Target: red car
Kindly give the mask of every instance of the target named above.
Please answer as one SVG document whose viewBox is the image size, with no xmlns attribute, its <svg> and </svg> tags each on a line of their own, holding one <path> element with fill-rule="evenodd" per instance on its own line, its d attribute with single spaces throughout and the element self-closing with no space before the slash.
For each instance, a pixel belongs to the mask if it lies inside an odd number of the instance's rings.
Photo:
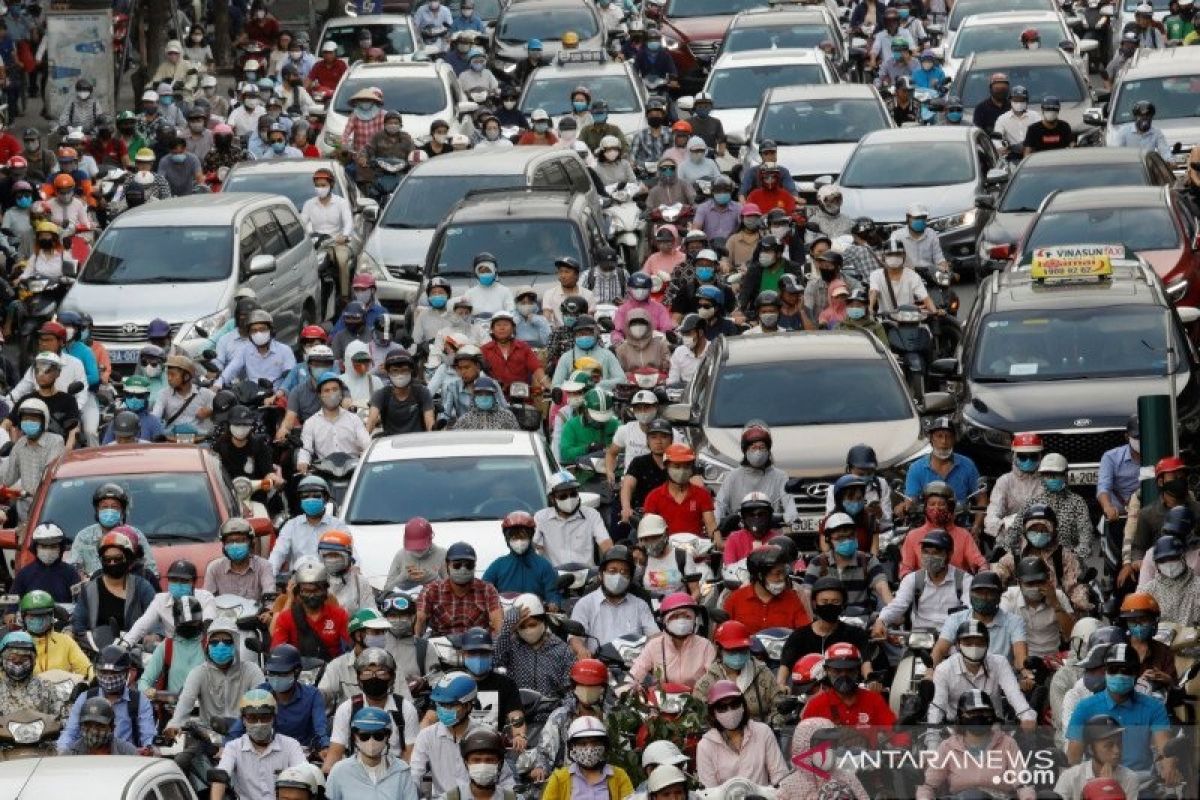
<svg viewBox="0 0 1200 800">
<path fill-rule="evenodd" d="M 763 0 L 647 0 L 645 7 L 648 26 L 652 20 L 663 32 L 663 43 L 672 55 L 683 90 L 689 94 L 700 89 L 722 43 L 729 25 L 735 15 L 741 11 L 764 5 Z"/>
<path fill-rule="evenodd" d="M 187 559 L 196 565 L 202 580 L 207 564 L 222 553 L 217 534 L 221 525 L 232 516 L 243 516 L 242 507 L 218 458 L 208 448 L 179 444 L 136 444 L 74 450 L 51 464 L 34 497 L 26 533 L 44 521 L 58 524 L 70 539 L 95 521 L 91 497 L 98 486 L 111 482 L 121 485 L 132 498 L 127 521 L 144 533 L 151 544 L 164 591 L 168 566 L 177 559 Z M 14 557 L 18 570 L 35 558 L 24 537 L 19 543 L 15 529 L 0 530 L 0 548 L 11 565 Z M 264 557 L 268 554 L 274 532 L 270 518 L 249 518 L 257 536 L 256 551 Z"/>
</svg>

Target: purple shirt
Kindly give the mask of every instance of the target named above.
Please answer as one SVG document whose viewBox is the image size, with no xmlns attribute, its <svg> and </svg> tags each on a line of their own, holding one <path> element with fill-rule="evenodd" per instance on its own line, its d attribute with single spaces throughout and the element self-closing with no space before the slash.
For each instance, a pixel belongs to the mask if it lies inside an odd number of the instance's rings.
<svg viewBox="0 0 1200 800">
<path fill-rule="evenodd" d="M 718 238 L 727 238 L 735 233 L 739 228 L 742 205 L 738 202 L 732 201 L 725 206 L 719 206 L 711 198 L 698 206 L 693 226 L 700 229 L 711 239 Z"/>
<path fill-rule="evenodd" d="M 571 777 L 572 783 L 571 800 L 610 800 L 609 795 L 608 778 L 613 774 L 613 767 L 605 763 L 600 780 L 594 784 L 587 783 L 586 779 L 575 763 L 571 763 L 568 767 Z"/>
</svg>

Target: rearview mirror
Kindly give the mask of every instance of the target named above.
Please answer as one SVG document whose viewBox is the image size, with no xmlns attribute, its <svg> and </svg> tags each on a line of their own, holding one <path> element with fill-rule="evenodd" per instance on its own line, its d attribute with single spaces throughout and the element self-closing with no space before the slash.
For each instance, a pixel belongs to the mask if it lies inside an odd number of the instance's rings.
<svg viewBox="0 0 1200 800">
<path fill-rule="evenodd" d="M 595 509 L 597 509 L 600 504 L 601 499 L 599 494 L 592 492 L 580 492 L 580 504 L 585 507 Z"/>
<path fill-rule="evenodd" d="M 83 391 L 85 387 L 84 383 L 80 381 L 73 381 L 67 388 L 67 394 L 75 395 Z"/>
<path fill-rule="evenodd" d="M 1083 122 L 1088 125 L 1096 127 L 1100 127 L 1104 125 L 1104 117 L 1101 109 L 1093 107 L 1086 110 L 1083 115 Z"/>
<path fill-rule="evenodd" d="M 923 414 L 939 414 L 953 411 L 955 407 L 954 397 L 950 394 L 945 392 L 927 392 L 919 406 Z"/>
<path fill-rule="evenodd" d="M 1095 51 L 1099 46 L 1099 41 L 1092 39 L 1081 39 L 1078 44 L 1078 48 L 1077 49 L 1080 54 L 1086 54 Z"/>
<path fill-rule="evenodd" d="M 995 210 L 995 198 L 989 194 L 980 194 L 976 195 L 974 204 L 977 209 L 986 210 Z"/>
<path fill-rule="evenodd" d="M 378 205 L 375 201 L 371 200 L 368 205 L 365 200 L 362 210 L 363 219 L 372 224 L 377 222 L 380 210 Z"/>
<path fill-rule="evenodd" d="M 943 358 L 937 359 L 930 363 L 928 370 L 930 374 L 940 377 L 952 378 L 957 375 L 959 368 L 957 359 L 953 358 Z"/>
<path fill-rule="evenodd" d="M 1002 168 L 994 168 L 987 171 L 985 178 L 985 184 L 992 186 L 1004 183 L 1008 180 L 1009 176 L 1008 171 Z"/>
<path fill-rule="evenodd" d="M 275 256 L 265 254 L 261 254 L 252 257 L 247 270 L 249 275 L 259 275 L 272 273 L 276 270 L 277 265 Z"/>
<path fill-rule="evenodd" d="M 676 403 L 667 406 L 663 416 L 671 422 L 685 425 L 694 424 L 692 409 L 691 404 L 681 403 Z"/>
</svg>

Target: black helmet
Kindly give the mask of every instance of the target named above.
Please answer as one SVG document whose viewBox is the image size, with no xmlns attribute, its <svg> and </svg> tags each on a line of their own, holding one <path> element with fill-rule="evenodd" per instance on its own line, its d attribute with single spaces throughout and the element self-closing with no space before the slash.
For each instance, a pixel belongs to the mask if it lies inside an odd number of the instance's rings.
<svg viewBox="0 0 1200 800">
<path fill-rule="evenodd" d="M 986 642 L 990 643 L 990 635 L 986 624 L 981 621 L 972 619 L 968 619 L 960 623 L 956 631 L 955 640 L 957 642 L 968 637 L 981 637 Z"/>
<path fill-rule="evenodd" d="M 1028 556 L 1021 559 L 1017 566 L 1016 577 L 1019 582 L 1030 582 L 1045 583 L 1050 577 L 1048 566 L 1042 558 L 1035 556 Z"/>
<path fill-rule="evenodd" d="M 1042 100 L 1041 107 L 1044 110 L 1052 110 L 1057 111 L 1061 109 L 1061 102 L 1056 96 L 1047 96 Z"/>
<path fill-rule="evenodd" d="M 1084 726 L 1083 739 L 1086 746 L 1101 740 L 1108 739 L 1123 733 L 1124 729 L 1120 722 L 1115 717 L 1105 714 L 1097 714 L 1087 719 Z"/>
<path fill-rule="evenodd" d="M 102 649 L 95 666 L 97 671 L 125 671 L 132 668 L 133 662 L 128 650 L 112 643 Z"/>
<path fill-rule="evenodd" d="M 114 437 L 136 437 L 140 432 L 140 421 L 138 415 L 131 411 L 123 410 L 114 417 L 113 424 Z"/>
<path fill-rule="evenodd" d="M 1027 527 L 1031 522 L 1038 521 L 1044 521 L 1049 522 L 1056 530 L 1057 526 L 1057 515 L 1053 508 L 1047 504 L 1043 503 L 1035 503 L 1027 508 L 1022 515 L 1022 526 Z"/>
<path fill-rule="evenodd" d="M 203 611 L 199 599 L 193 596 L 186 596 L 173 599 L 172 606 L 172 620 L 177 627 L 182 624 L 195 623 L 199 625 L 203 623 Z"/>
<path fill-rule="evenodd" d="M 578 316 L 587 312 L 588 306 L 588 302 L 584 297 L 577 295 L 572 295 L 564 298 L 560 305 L 560 313 L 565 315 Z"/>
<path fill-rule="evenodd" d="M 213 403 L 213 415 L 219 421 L 225 419 L 230 412 L 232 408 L 238 404 L 237 396 L 230 390 L 223 389 L 214 396 Z"/>
<path fill-rule="evenodd" d="M 988 570 L 983 570 L 976 574 L 973 579 L 971 585 L 971 591 L 978 589 L 990 589 L 999 592 L 1003 590 L 1003 584 L 999 577 L 994 571 Z"/>
<path fill-rule="evenodd" d="M 1166 514 L 1159 534 L 1167 534 L 1185 540 L 1191 537 L 1196 525 L 1195 515 L 1187 505 L 1181 505 L 1170 508 Z"/>
<path fill-rule="evenodd" d="M 926 532 L 923 537 L 920 544 L 923 547 L 928 545 L 945 551 L 948 555 L 953 552 L 953 539 L 948 532 L 940 528 L 933 528 Z"/>
<path fill-rule="evenodd" d="M 662 434 L 672 436 L 674 435 L 673 428 L 669 420 L 663 417 L 656 417 L 650 421 L 647 427 L 647 436 L 651 434 Z"/>
<path fill-rule="evenodd" d="M 112 705 L 103 696 L 97 696 L 86 699 L 80 710 L 79 723 L 97 723 L 112 727 L 115 723 L 115 712 Z"/>
<path fill-rule="evenodd" d="M 945 102 L 945 109 L 947 112 L 958 111 L 963 111 L 963 105 L 961 99 L 956 96 L 949 96 Z"/>
<path fill-rule="evenodd" d="M 783 551 L 779 548 L 774 546 L 766 546 L 753 551 L 746 559 L 746 566 L 752 581 L 765 580 L 767 573 L 777 566 L 786 565 Z"/>
<path fill-rule="evenodd" d="M 1141 660 L 1137 652 L 1132 645 L 1125 643 L 1109 645 L 1104 661 L 1105 667 L 1127 667 L 1137 674 L 1141 667 Z"/>
<path fill-rule="evenodd" d="M 959 696 L 957 704 L 957 717 L 960 722 L 968 715 L 979 718 L 990 717 L 993 722 L 995 718 L 995 710 L 987 694 L 977 689 L 969 689 Z"/>
<path fill-rule="evenodd" d="M 873 221 L 867 217 L 860 217 L 855 219 L 850 230 L 851 234 L 857 236 L 864 238 L 868 238 L 877 232 L 877 227 Z"/>
<path fill-rule="evenodd" d="M 848 598 L 848 593 L 845 584 L 841 579 L 831 575 L 826 575 L 816 580 L 812 587 L 811 597 L 815 598 L 820 592 L 829 591 L 839 591 L 842 595 L 844 604 Z"/>
<path fill-rule="evenodd" d="M 253 425 L 255 421 L 255 412 L 246 406 L 238 404 L 232 407 L 228 413 L 227 421 L 229 425 Z"/>
<path fill-rule="evenodd" d="M 767 545 L 779 548 L 781 552 L 783 563 L 788 564 L 793 564 L 799 557 L 799 551 L 797 546 L 793 539 L 785 535 L 778 535 L 767 541 Z"/>
<path fill-rule="evenodd" d="M 872 470 L 876 469 L 878 465 L 877 457 L 873 448 L 866 444 L 856 444 L 849 449 L 846 460 L 847 469 L 854 468 Z"/>
<path fill-rule="evenodd" d="M 1153 117 L 1156 113 L 1156 108 L 1154 104 L 1147 100 L 1140 100 L 1133 105 L 1132 114 L 1134 117 L 1147 116 Z"/>
<path fill-rule="evenodd" d="M 755 306 L 757 310 L 767 306 L 780 307 L 781 301 L 777 292 L 768 290 L 760 292 L 755 301 Z"/>
<path fill-rule="evenodd" d="M 126 491 L 119 485 L 115 483 L 106 483 L 97 488 L 94 493 L 92 501 L 94 509 L 98 507 L 101 501 L 107 499 L 114 499 L 120 502 L 123 510 L 127 510 L 129 501 Z"/>
<path fill-rule="evenodd" d="M 92 91 L 94 87 L 92 81 L 85 77 L 81 77 L 75 82 L 75 91 Z"/>
<path fill-rule="evenodd" d="M 168 579 L 173 578 L 177 578 L 195 581 L 198 577 L 198 572 L 196 566 L 192 562 L 185 559 L 178 559 L 171 564 L 167 572 Z"/>
<path fill-rule="evenodd" d="M 463 737 L 459 742 L 460 753 L 464 760 L 472 753 L 483 752 L 492 752 L 503 758 L 506 749 L 502 738 L 495 730 L 487 726 L 482 726 L 472 730 Z"/>
<path fill-rule="evenodd" d="M 1029 97 L 1029 93 L 1026 87 L 1021 85 L 1017 85 L 1012 88 L 1010 92 L 1010 100 L 1017 100 L 1019 99 L 1028 101 Z"/>
<path fill-rule="evenodd" d="M 611 562 L 621 562 L 627 565 L 632 572 L 635 566 L 632 554 L 626 546 L 622 545 L 615 545 L 605 552 L 599 562 L 598 567 L 602 572 L 606 565 Z"/>
</svg>

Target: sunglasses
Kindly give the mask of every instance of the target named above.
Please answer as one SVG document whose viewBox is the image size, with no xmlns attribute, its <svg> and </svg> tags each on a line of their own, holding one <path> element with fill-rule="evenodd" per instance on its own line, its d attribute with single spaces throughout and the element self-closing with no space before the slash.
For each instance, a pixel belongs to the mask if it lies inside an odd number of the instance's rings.
<svg viewBox="0 0 1200 800">
<path fill-rule="evenodd" d="M 390 731 L 377 731 L 371 732 L 359 731 L 355 731 L 355 738 L 360 741 L 366 741 L 370 740 L 379 741 L 387 741 L 390 736 Z"/>
<path fill-rule="evenodd" d="M 448 563 L 451 569 L 474 569 L 475 565 L 475 561 L 461 560 L 456 560 Z"/>
<path fill-rule="evenodd" d="M 554 496 L 559 499 L 570 499 L 575 498 L 579 496 L 579 492 L 576 490 L 567 490 L 569 491 L 556 492 Z"/>
<path fill-rule="evenodd" d="M 726 711 L 742 707 L 742 701 L 739 699 L 731 699 L 715 703 L 712 708 L 716 712 Z"/>
<path fill-rule="evenodd" d="M 706 309 L 715 309 L 715 306 L 711 304 L 698 304 L 698 308 L 703 310 Z"/>
<path fill-rule="evenodd" d="M 100 562 L 104 565 L 111 565 L 122 564 L 127 560 L 123 557 L 117 557 L 115 558 L 102 558 Z"/>
</svg>

